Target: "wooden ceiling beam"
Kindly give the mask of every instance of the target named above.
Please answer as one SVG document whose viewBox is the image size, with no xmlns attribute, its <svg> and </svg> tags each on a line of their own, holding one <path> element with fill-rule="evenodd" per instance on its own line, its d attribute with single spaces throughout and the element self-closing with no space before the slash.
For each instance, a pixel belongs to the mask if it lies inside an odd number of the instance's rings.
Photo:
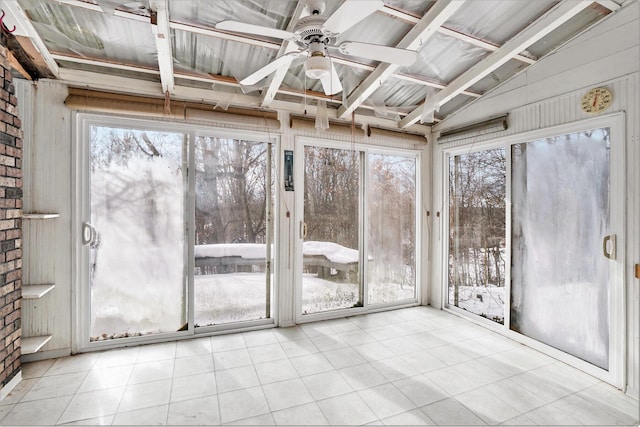
<svg viewBox="0 0 640 427">
<path fill-rule="evenodd" d="M 428 10 L 418 24 L 415 25 L 396 47 L 403 49 L 418 50 L 419 46 L 427 41 L 448 18 L 463 4 L 465 0 L 439 0 Z M 339 118 L 346 118 L 356 109 L 372 94 L 377 90 L 380 85 L 397 71 L 401 67 L 396 64 L 383 63 L 378 66 L 346 99 L 343 105 L 338 112 Z"/>
<path fill-rule="evenodd" d="M 162 87 L 163 94 L 173 94 L 175 85 L 174 79 L 173 60 L 173 56 L 170 37 L 171 35 L 169 23 L 169 11 L 168 0 L 151 0 L 149 1 L 152 12 L 151 21 L 157 52 L 157 57 Z"/>
<path fill-rule="evenodd" d="M 452 82 L 444 89 L 437 93 L 422 107 L 416 109 L 400 121 L 400 127 L 411 126 L 420 120 L 425 109 L 429 111 L 437 111 L 439 107 L 452 99 L 464 90 L 468 88 L 530 46 L 592 4 L 591 0 L 564 0 L 554 7 L 507 42 L 500 48 L 470 68 Z"/>
<path fill-rule="evenodd" d="M 51 55 L 44 42 L 35 29 L 33 25 L 18 1 L 5 1 L 4 4 L 7 9 L 18 21 L 16 24 L 20 26 L 21 30 L 29 37 L 38 54 L 42 59 L 51 74 L 55 77 L 57 77 L 59 73 L 59 67 Z"/>
</svg>

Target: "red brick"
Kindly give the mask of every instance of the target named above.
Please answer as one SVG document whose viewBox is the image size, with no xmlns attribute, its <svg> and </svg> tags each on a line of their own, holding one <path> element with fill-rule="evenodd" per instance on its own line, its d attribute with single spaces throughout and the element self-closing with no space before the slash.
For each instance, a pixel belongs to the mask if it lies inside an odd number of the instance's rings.
<svg viewBox="0 0 640 427">
<path fill-rule="evenodd" d="M 6 176 L 20 178 L 22 177 L 22 173 L 21 169 L 13 167 L 0 167 L 0 173 L 2 173 L 1 169 L 4 168 Z"/>
<path fill-rule="evenodd" d="M 17 250 L 10 251 L 6 253 L 6 261 L 9 261 L 21 258 L 22 254 L 22 250 L 20 249 L 15 249 Z"/>
<path fill-rule="evenodd" d="M 15 310 L 8 315 L 4 317 L 5 323 L 7 325 L 14 322 L 18 319 L 20 318 L 20 310 L 17 310 L 13 309 Z"/>
<path fill-rule="evenodd" d="M 13 284 L 14 288 L 16 288 L 18 283 L 14 283 L 18 281 L 22 278 L 22 271 L 20 270 L 15 270 L 8 273 L 7 272 L 6 279 L 6 283 L 10 283 Z"/>
</svg>

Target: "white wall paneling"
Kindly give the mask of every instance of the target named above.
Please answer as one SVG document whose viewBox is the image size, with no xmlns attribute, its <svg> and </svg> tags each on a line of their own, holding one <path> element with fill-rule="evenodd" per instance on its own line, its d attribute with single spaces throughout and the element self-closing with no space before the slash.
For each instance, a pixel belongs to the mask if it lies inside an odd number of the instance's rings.
<svg viewBox="0 0 640 427">
<path fill-rule="evenodd" d="M 24 141 L 23 168 L 24 172 L 23 212 L 54 213 L 59 214 L 59 218 L 45 219 L 23 219 L 24 238 L 23 243 L 23 284 L 56 284 L 55 288 L 42 298 L 23 301 L 23 337 L 53 335 L 38 354 L 24 357 L 26 361 L 31 357 L 51 357 L 69 353 L 71 345 L 71 238 L 70 192 L 71 184 L 71 112 L 62 104 L 67 95 L 66 87 L 57 83 L 44 81 L 33 83 L 16 79 L 15 83 L 21 116 L 23 117 Z"/>
</svg>

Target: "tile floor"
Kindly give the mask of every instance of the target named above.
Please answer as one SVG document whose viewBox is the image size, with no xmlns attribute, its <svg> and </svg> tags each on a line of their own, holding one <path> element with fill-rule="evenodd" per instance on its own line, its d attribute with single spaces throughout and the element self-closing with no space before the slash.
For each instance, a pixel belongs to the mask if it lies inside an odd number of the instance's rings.
<svg viewBox="0 0 640 427">
<path fill-rule="evenodd" d="M 398 425 L 534 425 L 638 425 L 638 402 L 596 379 L 540 353 L 453 315 L 426 306 L 303 325 L 291 328 L 266 330 L 86 354 L 23 364 L 23 380 L 7 398 L 0 402 L 0 425 L 108 424 L 181 425 L 321 425 L 325 424 L 344 425 L 379 424 Z"/>
</svg>

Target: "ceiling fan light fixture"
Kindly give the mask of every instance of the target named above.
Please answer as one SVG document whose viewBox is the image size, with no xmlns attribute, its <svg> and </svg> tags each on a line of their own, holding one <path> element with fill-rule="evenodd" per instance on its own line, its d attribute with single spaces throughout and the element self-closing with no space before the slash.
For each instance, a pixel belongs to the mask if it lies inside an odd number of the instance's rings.
<svg viewBox="0 0 640 427">
<path fill-rule="evenodd" d="M 309 78 L 316 79 L 320 79 L 327 75 L 331 72 L 331 64 L 330 59 L 325 56 L 319 52 L 313 52 L 311 56 L 304 62 L 305 73 Z"/>
</svg>

